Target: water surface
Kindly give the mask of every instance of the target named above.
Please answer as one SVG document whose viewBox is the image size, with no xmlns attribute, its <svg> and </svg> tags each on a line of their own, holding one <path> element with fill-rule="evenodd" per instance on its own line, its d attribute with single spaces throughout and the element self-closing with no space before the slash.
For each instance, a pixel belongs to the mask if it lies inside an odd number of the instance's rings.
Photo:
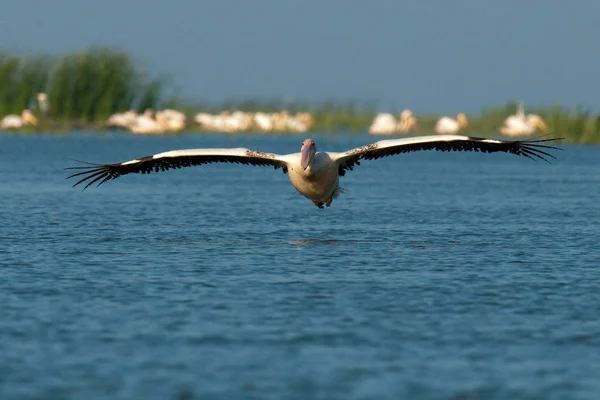
<svg viewBox="0 0 600 400">
<path fill-rule="evenodd" d="M 144 137 L 115 134 L 80 133 L 64 136 L 0 135 L 0 143 L 0 399 L 130 398 L 391 399 L 408 398 L 431 399 L 595 399 L 600 391 L 600 256 L 600 147 L 565 146 L 554 165 L 505 154 L 421 152 L 365 162 L 340 180 L 347 193 L 322 211 L 297 194 L 280 169 L 234 165 L 210 165 L 149 175 L 131 175 L 82 192 L 65 179 L 69 158 L 98 162 L 118 162 L 173 149 L 201 147 L 248 147 L 279 153 L 298 152 L 304 136 L 200 135 Z M 344 137 L 313 135 L 320 150 L 341 151 L 375 141 L 370 136 Z"/>
</svg>

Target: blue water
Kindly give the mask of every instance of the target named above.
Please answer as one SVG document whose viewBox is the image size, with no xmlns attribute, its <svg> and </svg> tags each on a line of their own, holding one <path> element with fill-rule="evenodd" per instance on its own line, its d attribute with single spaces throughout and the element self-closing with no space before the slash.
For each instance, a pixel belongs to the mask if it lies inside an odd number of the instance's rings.
<svg viewBox="0 0 600 400">
<path fill-rule="evenodd" d="M 164 137 L 79 133 L 66 136 L 0 135 L 0 399 L 492 399 L 598 399 L 600 386 L 600 147 L 564 146 L 553 165 L 505 154 L 422 152 L 365 162 L 341 179 L 346 193 L 323 211 L 296 193 L 280 169 L 234 165 L 210 165 L 149 175 L 130 175 L 83 192 L 64 179 L 72 158 L 98 162 L 118 162 L 173 149 L 200 147 L 248 147 L 280 153 L 298 152 L 304 136 L 195 135 Z M 313 135 L 319 149 L 341 151 L 374 141 L 370 136 L 340 137 Z"/>
</svg>

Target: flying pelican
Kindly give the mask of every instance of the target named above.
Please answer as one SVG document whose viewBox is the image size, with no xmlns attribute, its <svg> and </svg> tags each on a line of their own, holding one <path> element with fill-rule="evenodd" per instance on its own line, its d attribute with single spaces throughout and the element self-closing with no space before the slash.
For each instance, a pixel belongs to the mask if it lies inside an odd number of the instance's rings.
<svg viewBox="0 0 600 400">
<path fill-rule="evenodd" d="M 456 120 L 446 116 L 439 119 L 435 125 L 435 129 L 436 133 L 441 134 L 456 134 L 460 130 L 466 128 L 468 125 L 468 121 L 466 116 L 464 113 L 460 113 L 456 116 Z"/>
<path fill-rule="evenodd" d="M 339 186 L 339 176 L 345 175 L 346 171 L 351 170 L 363 160 L 371 160 L 402 153 L 423 150 L 503 152 L 548 161 L 548 158 L 556 158 L 547 151 L 558 148 L 543 143 L 559 139 L 542 139 L 523 141 L 503 141 L 484 138 L 450 135 L 433 135 L 380 141 L 344 152 L 318 152 L 314 141 L 310 139 L 304 140 L 299 153 L 280 155 L 243 148 L 209 149 L 191 149 L 170 151 L 114 164 L 91 164 L 66 168 L 84 170 L 73 174 L 67 178 L 81 177 L 73 186 L 86 182 L 85 189 L 98 181 L 98 186 L 107 181 L 131 173 L 147 173 L 218 162 L 237 163 L 273 167 L 287 173 L 292 184 L 299 193 L 313 202 L 317 207 L 330 206 L 332 202 L 342 191 Z"/>
</svg>

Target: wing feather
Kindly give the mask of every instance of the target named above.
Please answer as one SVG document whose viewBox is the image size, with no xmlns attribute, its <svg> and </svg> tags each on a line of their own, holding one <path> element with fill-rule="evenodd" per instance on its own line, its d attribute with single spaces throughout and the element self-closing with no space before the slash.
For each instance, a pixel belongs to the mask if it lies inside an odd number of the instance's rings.
<svg viewBox="0 0 600 400">
<path fill-rule="evenodd" d="M 426 150 L 449 151 L 476 151 L 488 153 L 499 152 L 504 152 L 526 157 L 534 160 L 539 159 L 549 162 L 549 159 L 556 159 L 548 150 L 563 150 L 544 143 L 562 140 L 558 138 L 535 139 L 518 141 L 507 141 L 484 138 L 455 135 L 434 135 L 393 140 L 384 140 L 350 150 L 344 153 L 337 153 L 335 159 L 338 164 L 340 176 L 344 176 L 347 170 L 353 170 L 354 165 L 360 165 L 360 160 L 371 160 L 398 154 Z"/>
<path fill-rule="evenodd" d="M 98 186 L 109 180 L 118 178 L 123 175 L 134 173 L 148 174 L 152 172 L 156 172 L 214 163 L 235 163 L 260 166 L 272 166 L 276 169 L 280 168 L 287 174 L 287 163 L 282 156 L 255 150 L 242 148 L 233 149 L 192 149 L 171 151 L 115 164 L 99 164 L 77 161 L 88 165 L 70 167 L 66 170 L 80 170 L 66 178 L 81 177 L 73 186 L 86 183 L 84 190 L 93 184 L 99 181 Z"/>
</svg>

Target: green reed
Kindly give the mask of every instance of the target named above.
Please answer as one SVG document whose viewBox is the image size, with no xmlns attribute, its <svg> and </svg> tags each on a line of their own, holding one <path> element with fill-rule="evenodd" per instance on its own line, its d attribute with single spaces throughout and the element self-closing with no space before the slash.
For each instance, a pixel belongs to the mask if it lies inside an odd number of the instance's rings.
<svg viewBox="0 0 600 400">
<path fill-rule="evenodd" d="M 58 58 L 42 57 L 18 57 L 7 54 L 0 54 L 0 116 L 12 113 L 18 114 L 25 108 L 36 109 L 35 95 L 39 92 L 47 93 L 50 106 L 49 118 L 58 121 L 76 121 L 95 122 L 107 119 L 111 114 L 134 108 L 139 109 L 156 108 L 161 102 L 162 83 L 158 80 L 148 80 L 128 55 L 120 51 L 106 48 L 92 48 L 86 51 Z"/>
<path fill-rule="evenodd" d="M 31 101 L 39 90 L 44 88 L 48 80 L 48 72 L 49 60 L 44 57 L 40 57 L 32 60 L 27 60 L 7 54 L 0 54 L 0 115 L 4 115 L 13 113 L 18 114 L 30 106 Z"/>
</svg>

